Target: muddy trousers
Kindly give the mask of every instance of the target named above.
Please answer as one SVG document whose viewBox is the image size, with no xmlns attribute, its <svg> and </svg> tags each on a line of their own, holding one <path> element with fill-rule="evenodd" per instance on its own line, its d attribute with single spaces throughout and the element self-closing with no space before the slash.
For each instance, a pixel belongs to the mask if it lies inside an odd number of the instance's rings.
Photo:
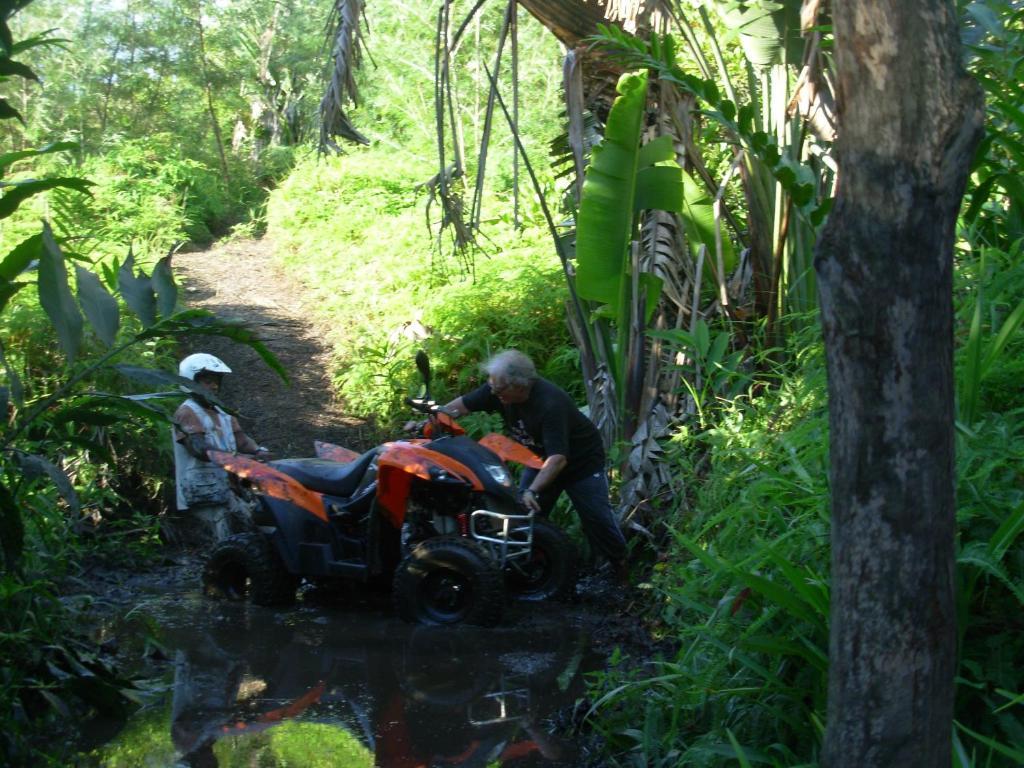
<svg viewBox="0 0 1024 768">
<path fill-rule="evenodd" d="M 539 495 L 540 515 L 546 518 L 563 490 L 569 498 L 580 519 L 585 534 L 593 550 L 603 555 L 611 562 L 617 564 L 623 562 L 627 553 L 625 540 L 610 504 L 608 481 L 604 472 L 597 472 L 568 483 L 561 482 L 558 478 Z M 525 468 L 519 486 L 525 489 L 531 484 L 539 471 Z"/>
<path fill-rule="evenodd" d="M 234 494 L 230 494 L 227 503 L 189 507 L 189 513 L 193 518 L 200 540 L 216 544 L 224 540 L 233 534 L 256 530 L 252 520 L 252 505 Z"/>
</svg>

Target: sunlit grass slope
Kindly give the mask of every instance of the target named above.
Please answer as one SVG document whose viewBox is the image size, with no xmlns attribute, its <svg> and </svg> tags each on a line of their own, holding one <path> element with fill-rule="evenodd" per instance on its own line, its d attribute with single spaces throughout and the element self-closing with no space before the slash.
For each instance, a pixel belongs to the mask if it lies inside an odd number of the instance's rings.
<svg viewBox="0 0 1024 768">
<path fill-rule="evenodd" d="M 272 195 L 268 207 L 268 231 L 284 264 L 308 287 L 315 299 L 314 315 L 325 325 L 338 357 L 333 375 L 341 393 L 355 413 L 388 418 L 401 414 L 400 402 L 417 380 L 412 356 L 418 347 L 428 350 L 438 374 L 437 399 L 452 395 L 476 382 L 478 364 L 490 353 L 514 345 L 535 356 L 544 374 L 569 387 L 579 384 L 564 320 L 565 287 L 560 265 L 546 230 L 534 223 L 516 233 L 508 216 L 490 222 L 468 272 L 445 244 L 440 251 L 426 223 L 426 194 L 416 186 L 434 172 L 431 167 L 411 167 L 384 150 L 364 150 L 333 158 L 306 158 Z"/>
</svg>

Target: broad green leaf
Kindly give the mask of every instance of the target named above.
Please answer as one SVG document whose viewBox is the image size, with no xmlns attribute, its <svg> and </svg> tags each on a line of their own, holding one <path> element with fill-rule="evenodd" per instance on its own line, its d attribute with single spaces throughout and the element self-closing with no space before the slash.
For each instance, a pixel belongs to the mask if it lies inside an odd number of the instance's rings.
<svg viewBox="0 0 1024 768">
<path fill-rule="evenodd" d="M 49 37 L 50 34 L 57 31 L 57 28 L 51 28 L 31 37 L 19 41 L 10 46 L 9 50 L 11 56 L 13 56 L 36 47 L 45 46 L 63 46 L 63 44 L 70 44 L 73 40 L 66 38 L 57 38 Z"/>
<path fill-rule="evenodd" d="M 37 687 L 36 692 L 49 703 L 54 710 L 63 718 L 67 719 L 72 717 L 71 710 L 63 700 L 51 691 L 41 687 Z"/>
<path fill-rule="evenodd" d="M 75 142 L 54 142 L 38 148 L 24 150 L 2 154 L 0 154 L 0 175 L 2 175 L 11 165 L 19 160 L 57 152 L 77 149 L 79 145 Z"/>
<path fill-rule="evenodd" d="M 110 410 L 156 422 L 171 422 L 171 414 L 159 406 L 150 405 L 142 400 L 148 395 L 119 395 L 104 393 L 96 393 L 88 397 L 76 400 L 74 405 L 67 410 L 69 421 L 77 421 L 76 414 L 82 414 L 81 419 L 89 424 L 88 420 L 93 418 L 101 420 L 110 417 L 123 422 L 124 416 L 111 413 Z M 158 393 L 153 396 L 182 399 L 185 392 L 177 391 Z M 61 412 L 58 418 L 65 418 L 65 412 Z"/>
<path fill-rule="evenodd" d="M 127 258 L 118 271 L 118 284 L 122 297 L 130 308 L 139 318 L 145 328 L 152 326 L 156 321 L 156 298 L 153 288 L 151 279 L 142 274 L 136 275 L 135 270 L 134 255 L 130 248 Z"/>
<path fill-rule="evenodd" d="M 701 185 L 686 173 L 682 173 L 684 195 L 682 214 L 687 239 L 693 258 L 697 258 L 701 244 L 707 247 L 707 258 L 714 259 L 716 251 L 715 236 L 714 202 Z M 731 240 L 723 227 L 721 240 L 724 266 L 727 273 L 732 271 L 736 264 L 736 256 Z M 710 269 L 706 273 L 708 279 L 713 281 Z"/>
<path fill-rule="evenodd" d="M 5 57 L 0 57 L 0 76 L 19 76 L 29 80 L 39 82 L 39 78 L 31 68 L 24 64 Z"/>
<path fill-rule="evenodd" d="M 707 363 L 711 366 L 718 365 L 722 360 L 730 340 L 730 334 L 723 332 L 717 334 L 709 349 L 707 357 Z"/>
<path fill-rule="evenodd" d="M 40 257 L 38 272 L 38 290 L 40 303 L 50 319 L 56 331 L 60 344 L 70 363 L 75 359 L 81 340 L 83 321 L 77 305 L 70 291 L 65 261 L 48 225 L 44 223 L 42 238 L 43 247 Z"/>
<path fill-rule="evenodd" d="M 7 99 L 0 98 L 0 119 L 16 119 L 24 124 L 24 121 L 19 111 L 10 104 Z"/>
<path fill-rule="evenodd" d="M 679 166 L 652 166 L 638 171 L 636 179 L 636 196 L 634 204 L 635 210 L 660 210 L 678 213 L 682 211 L 683 194 L 682 173 Z"/>
<path fill-rule="evenodd" d="M 68 188 L 90 195 L 89 187 L 93 186 L 93 183 L 83 179 L 74 177 L 58 177 L 36 180 L 31 180 L 2 184 L 4 193 L 0 200 L 0 219 L 8 217 L 27 199 L 42 192 L 57 188 Z"/>
<path fill-rule="evenodd" d="M 12 249 L 0 263 L 0 277 L 12 281 L 30 267 L 34 261 L 39 259 L 42 249 L 42 233 L 38 233 L 27 238 Z"/>
<path fill-rule="evenodd" d="M 604 140 L 593 150 L 591 162 L 586 171 L 578 221 L 576 251 L 578 261 L 576 282 L 580 297 L 609 305 L 618 311 L 622 296 L 621 285 L 624 278 L 627 248 L 632 236 L 634 221 L 635 182 L 638 160 L 640 133 L 646 100 L 647 76 L 644 72 L 623 74 L 617 86 L 619 94 L 609 115 Z"/>
<path fill-rule="evenodd" d="M 128 365 L 116 365 L 112 367 L 123 375 L 136 381 L 148 384 L 162 386 L 169 385 L 178 386 L 184 391 L 200 393 L 207 399 L 227 411 L 232 412 L 222 401 L 200 385 L 191 380 L 170 372 L 161 370 Z M 127 401 L 133 405 L 122 403 L 125 408 L 131 408 L 135 405 L 139 405 L 138 401 Z M 152 410 L 145 406 L 141 407 Z"/>
<path fill-rule="evenodd" d="M 115 298 L 109 294 L 99 278 L 92 272 L 76 264 L 76 279 L 78 290 L 78 299 L 86 317 L 101 341 L 109 347 L 114 344 L 119 326 L 119 307 Z"/>
<path fill-rule="evenodd" d="M 0 278 L 0 314 L 11 298 L 22 288 L 26 285 L 26 283 L 16 282 L 10 282 L 4 278 Z"/>
<path fill-rule="evenodd" d="M 80 512 L 79 500 L 68 476 L 59 468 L 49 460 L 39 455 L 18 453 L 16 456 L 25 477 L 48 477 L 76 515 Z"/>
<path fill-rule="evenodd" d="M 2 547 L 7 572 L 16 570 L 22 554 L 24 545 L 24 526 L 20 508 L 15 497 L 2 481 L 0 481 L 0 547 Z"/>
<path fill-rule="evenodd" d="M 701 358 L 706 360 L 709 352 L 711 342 L 710 335 L 710 330 L 706 322 L 699 319 L 694 329 L 694 336 L 696 344 L 696 350 Z"/>
<path fill-rule="evenodd" d="M 157 309 L 161 317 L 169 317 L 174 314 L 177 303 L 178 290 L 174 280 L 171 264 L 171 255 L 169 254 L 158 261 L 151 274 L 151 283 L 156 293 L 157 299 Z"/>
<path fill-rule="evenodd" d="M 641 147 L 638 158 L 638 168 L 646 168 L 660 162 L 675 161 L 676 156 L 673 137 L 669 135 L 663 135 L 649 142 Z"/>
<path fill-rule="evenodd" d="M 185 310 L 161 321 L 141 333 L 138 338 L 176 337 L 183 334 L 221 336 L 249 346 L 287 383 L 289 379 L 286 370 L 259 338 L 256 333 L 243 322 L 219 319 L 210 312 L 203 310 Z"/>
<path fill-rule="evenodd" d="M 659 301 L 664 281 L 659 277 L 650 273 L 640 273 L 639 278 L 640 287 L 646 298 L 645 303 L 644 320 L 645 324 L 649 323 Z"/>
</svg>

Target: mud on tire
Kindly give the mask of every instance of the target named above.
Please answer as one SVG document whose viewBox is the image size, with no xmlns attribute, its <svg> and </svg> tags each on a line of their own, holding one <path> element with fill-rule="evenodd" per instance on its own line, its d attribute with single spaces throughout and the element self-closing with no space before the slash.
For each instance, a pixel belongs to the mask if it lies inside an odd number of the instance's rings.
<svg viewBox="0 0 1024 768">
<path fill-rule="evenodd" d="M 204 591 L 208 596 L 225 598 L 231 600 L 243 600 L 247 595 L 254 604 L 267 606 L 289 604 L 294 601 L 298 578 L 288 573 L 279 556 L 262 533 L 246 533 L 231 536 L 216 546 L 205 564 L 202 577 Z"/>
<path fill-rule="evenodd" d="M 536 519 L 534 523 L 531 559 L 507 567 L 507 587 L 512 596 L 517 600 L 530 602 L 546 600 L 566 600 L 570 598 L 575 586 L 577 571 L 577 555 L 575 546 L 567 534 L 557 526 L 543 519 Z"/>
<path fill-rule="evenodd" d="M 421 542 L 401 561 L 395 572 L 393 582 L 393 599 L 397 613 L 404 621 L 430 625 L 444 625 L 462 623 L 493 626 L 500 620 L 504 602 L 504 586 L 502 573 L 483 549 L 473 541 L 454 536 L 442 536 Z"/>
</svg>

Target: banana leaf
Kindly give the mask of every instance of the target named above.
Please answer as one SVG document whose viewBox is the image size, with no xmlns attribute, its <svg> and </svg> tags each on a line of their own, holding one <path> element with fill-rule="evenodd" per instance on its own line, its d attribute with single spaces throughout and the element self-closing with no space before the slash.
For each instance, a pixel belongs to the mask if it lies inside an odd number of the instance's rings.
<svg viewBox="0 0 1024 768">
<path fill-rule="evenodd" d="M 669 136 L 662 137 L 641 148 L 640 140 L 647 94 L 647 76 L 645 72 L 623 74 L 617 87 L 619 94 L 610 112 L 603 141 L 595 147 L 585 178 L 579 216 L 576 245 L 577 267 L 576 284 L 580 297 L 606 305 L 619 323 L 627 323 L 625 303 L 630 295 L 628 255 L 630 243 L 637 228 L 637 212 L 646 208 L 679 212 L 682 206 L 681 170 L 674 162 L 674 150 Z M 657 303 L 661 288 L 661 279 L 646 273 L 640 276 L 646 290 L 646 303 L 649 314 Z M 655 165 L 670 160 L 674 165 Z"/>
</svg>

